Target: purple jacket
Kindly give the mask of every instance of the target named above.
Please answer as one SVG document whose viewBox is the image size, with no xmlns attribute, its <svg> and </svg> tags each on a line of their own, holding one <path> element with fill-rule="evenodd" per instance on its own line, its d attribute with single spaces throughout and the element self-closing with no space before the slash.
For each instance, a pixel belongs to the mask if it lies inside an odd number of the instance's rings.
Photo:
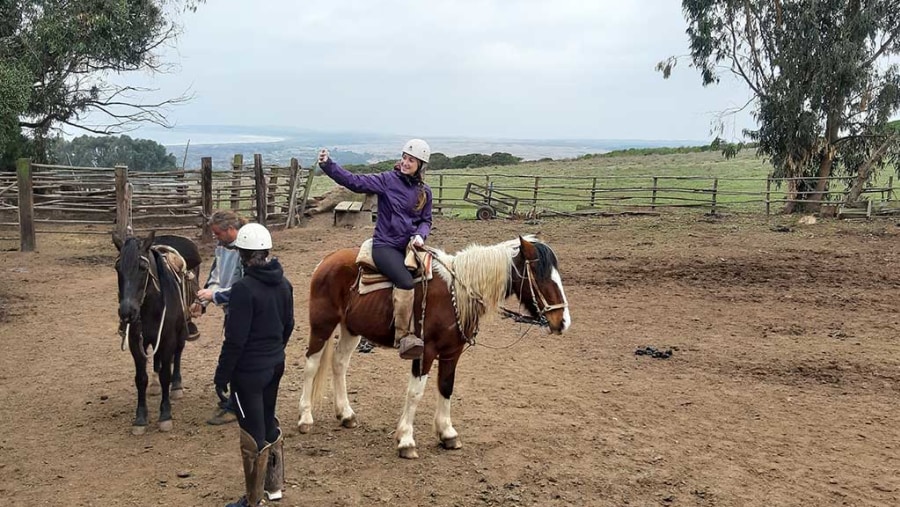
<svg viewBox="0 0 900 507">
<path fill-rule="evenodd" d="M 389 246 L 401 249 L 405 249 L 412 236 L 418 234 L 424 239 L 428 237 L 432 222 L 432 195 L 430 187 L 425 183 L 426 203 L 420 211 L 414 211 L 418 200 L 419 188 L 418 183 L 403 174 L 397 169 L 376 174 L 352 174 L 330 159 L 318 166 L 337 183 L 355 192 L 362 193 L 373 193 L 378 195 L 377 217 L 373 240 L 373 247 Z"/>
</svg>

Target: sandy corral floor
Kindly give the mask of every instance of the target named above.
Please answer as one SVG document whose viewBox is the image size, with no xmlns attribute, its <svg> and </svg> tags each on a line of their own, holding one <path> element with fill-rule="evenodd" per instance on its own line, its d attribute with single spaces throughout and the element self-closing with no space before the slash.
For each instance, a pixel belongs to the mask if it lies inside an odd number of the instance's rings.
<svg viewBox="0 0 900 507">
<path fill-rule="evenodd" d="M 459 364 L 452 415 L 464 447 L 458 451 L 441 450 L 431 428 L 437 393 L 433 378 L 415 420 L 420 460 L 399 460 L 392 437 L 405 390 L 408 365 L 387 348 L 353 356 L 349 378 L 351 401 L 361 420 L 357 429 L 341 429 L 327 405 L 317 411 L 314 431 L 301 436 L 296 429 L 307 325 L 308 280 L 315 265 L 329 250 L 359 244 L 372 229 L 332 227 L 328 216 L 317 217 L 306 227 L 275 233 L 276 250 L 296 288 L 297 325 L 279 400 L 279 414 L 286 430 L 287 490 L 283 506 L 404 505 L 457 506 L 659 505 L 668 506 L 900 506 L 900 396 L 899 227 L 893 221 L 833 222 L 798 227 L 787 218 L 713 218 L 680 216 L 477 222 L 437 219 L 430 243 L 453 252 L 472 242 L 493 243 L 536 231 L 558 252 L 574 324 L 561 338 L 499 318 L 482 327 L 479 345 L 467 351 Z M 222 505 L 243 493 L 236 425 L 207 426 L 215 396 L 211 381 L 220 345 L 221 313 L 214 309 L 199 322 L 203 338 L 187 345 L 183 365 L 187 394 L 174 404 L 174 431 L 160 434 L 156 427 L 158 397 L 150 400 L 152 422 L 145 436 L 130 435 L 135 398 L 131 357 L 118 349 L 114 248 L 107 235 L 38 235 L 39 253 L 19 254 L 13 241 L 0 242 L 0 339 L 0 498 L 13 505 L 72 506 Z M 634 353 L 642 347 L 673 351 L 667 360 Z"/>
</svg>

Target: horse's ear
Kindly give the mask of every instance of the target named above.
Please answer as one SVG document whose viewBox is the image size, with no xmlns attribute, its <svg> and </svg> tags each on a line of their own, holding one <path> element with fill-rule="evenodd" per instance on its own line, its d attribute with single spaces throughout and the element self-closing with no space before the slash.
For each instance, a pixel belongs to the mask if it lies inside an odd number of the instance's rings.
<svg viewBox="0 0 900 507">
<path fill-rule="evenodd" d="M 142 251 L 148 251 L 153 244 L 155 237 L 155 230 L 149 233 L 147 237 L 142 240 Z"/>
<path fill-rule="evenodd" d="M 123 240 L 118 234 L 116 231 L 113 231 L 111 235 L 112 236 L 112 240 L 117 249 L 117 250 L 121 251 L 121 249 L 123 245 Z"/>
<path fill-rule="evenodd" d="M 519 236 L 520 244 L 520 251 L 524 258 L 528 260 L 532 260 L 537 259 L 539 255 L 535 246 L 529 241 L 525 239 L 521 236 Z"/>
</svg>

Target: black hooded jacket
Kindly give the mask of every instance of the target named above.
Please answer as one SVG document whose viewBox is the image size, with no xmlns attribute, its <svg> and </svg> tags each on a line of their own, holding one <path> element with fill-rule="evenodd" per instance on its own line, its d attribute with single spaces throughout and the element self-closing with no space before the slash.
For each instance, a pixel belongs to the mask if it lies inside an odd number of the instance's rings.
<svg viewBox="0 0 900 507">
<path fill-rule="evenodd" d="M 250 371 L 269 368 L 285 361 L 284 349 L 294 328 L 292 285 L 284 276 L 282 267 L 277 259 L 273 259 L 264 266 L 245 267 L 243 278 L 232 286 L 228 317 L 226 321 L 225 335 L 214 379 L 216 386 L 230 382 L 234 371 Z"/>
</svg>

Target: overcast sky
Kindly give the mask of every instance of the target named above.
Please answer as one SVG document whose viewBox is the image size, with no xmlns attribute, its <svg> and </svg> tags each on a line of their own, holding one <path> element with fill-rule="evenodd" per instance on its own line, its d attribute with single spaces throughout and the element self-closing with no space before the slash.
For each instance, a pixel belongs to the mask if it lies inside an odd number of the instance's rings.
<svg viewBox="0 0 900 507">
<path fill-rule="evenodd" d="M 181 17 L 183 33 L 162 59 L 176 65 L 171 73 L 151 79 L 146 76 L 129 76 L 172 97 L 188 89 L 195 98 L 171 112 L 170 118 L 179 125 L 200 124 L 297 127 L 333 131 L 353 131 L 394 134 L 504 138 L 659 139 L 711 139 L 710 125 L 717 112 L 745 104 L 750 92 L 738 81 L 726 78 L 720 85 L 703 88 L 699 74 L 682 61 L 667 81 L 653 67 L 666 56 L 687 54 L 686 26 L 678 0 L 636 0 L 616 2 L 576 0 L 211 0 Z M 748 112 L 729 125 L 724 137 L 740 136 L 741 128 L 753 125 Z"/>
</svg>

